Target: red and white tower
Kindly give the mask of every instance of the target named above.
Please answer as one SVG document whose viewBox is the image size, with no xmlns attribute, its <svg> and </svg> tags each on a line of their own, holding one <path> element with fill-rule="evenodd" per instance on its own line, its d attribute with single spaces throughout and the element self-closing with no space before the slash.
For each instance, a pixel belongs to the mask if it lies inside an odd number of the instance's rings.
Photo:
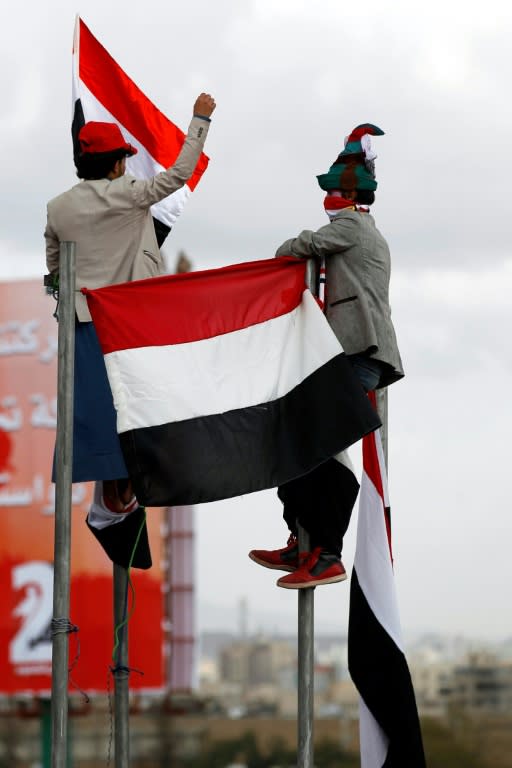
<svg viewBox="0 0 512 768">
<path fill-rule="evenodd" d="M 195 686 L 196 642 L 194 586 L 195 551 L 194 532 L 194 508 L 190 506 L 178 506 L 165 509 L 166 530 L 165 535 L 165 547 L 167 567 L 166 614 L 168 618 L 167 628 L 168 632 L 167 685 L 169 693 L 190 693 Z"/>
</svg>

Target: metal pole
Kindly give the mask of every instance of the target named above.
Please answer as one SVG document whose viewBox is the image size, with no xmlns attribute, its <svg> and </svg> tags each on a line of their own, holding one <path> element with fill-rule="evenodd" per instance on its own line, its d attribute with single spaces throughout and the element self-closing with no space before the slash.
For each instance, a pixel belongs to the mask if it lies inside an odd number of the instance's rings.
<svg viewBox="0 0 512 768">
<path fill-rule="evenodd" d="M 56 457 L 56 492 L 55 515 L 52 644 L 52 768 L 65 768 L 67 764 L 68 688 L 68 675 L 69 653 L 68 637 L 70 594 L 71 507 L 73 440 L 74 345 L 75 341 L 75 242 L 62 242 L 60 246 L 59 279 L 58 367 L 58 390 Z"/>
<path fill-rule="evenodd" d="M 314 588 L 298 589 L 298 737 L 298 768 L 313 768 L 314 762 L 314 744 L 313 733 L 314 711 Z M 310 551 L 309 535 L 298 525 L 299 552 Z"/>
<path fill-rule="evenodd" d="M 298 736 L 298 755 L 297 760 L 298 768 L 313 768 L 314 762 L 314 743 L 313 734 L 314 712 L 314 588 L 298 589 L 298 716 L 297 720 Z M 313 259 L 309 259 L 307 263 L 306 282 L 314 296 L 318 294 L 318 263 Z M 309 535 L 302 527 L 298 525 L 298 538 L 299 552 L 309 551 L 310 547 Z"/>
<path fill-rule="evenodd" d="M 115 690 L 114 695 L 115 752 L 115 768 L 128 768 L 129 764 L 129 679 L 128 656 L 128 625 L 126 620 L 127 610 L 128 570 L 114 563 L 113 570 L 114 602 L 114 623 L 117 630 L 118 645 L 114 671 Z"/>
</svg>

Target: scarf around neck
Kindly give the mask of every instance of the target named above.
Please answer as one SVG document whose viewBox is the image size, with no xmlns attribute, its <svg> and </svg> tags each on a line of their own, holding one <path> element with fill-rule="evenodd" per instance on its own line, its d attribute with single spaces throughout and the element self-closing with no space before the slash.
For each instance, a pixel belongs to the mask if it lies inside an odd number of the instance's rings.
<svg viewBox="0 0 512 768">
<path fill-rule="evenodd" d="M 353 210 L 365 213 L 369 213 L 369 207 L 364 205 L 360 205 L 351 200 L 344 198 L 339 190 L 329 191 L 324 200 L 324 209 L 330 220 L 334 218 L 340 210 L 346 209 Z"/>
</svg>

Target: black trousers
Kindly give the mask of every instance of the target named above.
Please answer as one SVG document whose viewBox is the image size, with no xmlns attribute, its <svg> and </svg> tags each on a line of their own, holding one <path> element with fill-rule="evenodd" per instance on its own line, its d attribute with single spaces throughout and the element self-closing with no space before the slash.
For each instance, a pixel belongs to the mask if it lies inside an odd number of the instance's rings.
<svg viewBox="0 0 512 768">
<path fill-rule="evenodd" d="M 297 533 L 297 522 L 309 533 L 311 549 L 318 546 L 340 557 L 342 549 L 343 538 L 348 528 L 352 512 L 359 490 L 359 484 L 353 472 L 335 459 L 331 458 L 309 473 L 278 487 L 278 496 L 283 503 L 283 517 L 292 533 Z"/>
<path fill-rule="evenodd" d="M 284 519 L 292 533 L 297 533 L 297 522 L 309 533 L 311 550 L 317 546 L 340 557 L 342 549 L 343 538 L 348 528 L 352 512 L 359 490 L 359 484 L 353 472 L 336 460 L 331 458 L 311 472 L 279 487 L 278 496 L 284 505 L 283 514 Z M 378 386 L 383 374 L 384 364 L 363 355 L 352 355 L 349 359 L 366 392 Z"/>
</svg>

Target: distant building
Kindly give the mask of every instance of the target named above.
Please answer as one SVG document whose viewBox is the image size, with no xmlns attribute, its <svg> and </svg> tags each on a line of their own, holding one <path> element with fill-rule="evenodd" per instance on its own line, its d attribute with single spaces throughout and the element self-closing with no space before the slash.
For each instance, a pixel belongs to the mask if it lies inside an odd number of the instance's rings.
<svg viewBox="0 0 512 768">
<path fill-rule="evenodd" d="M 238 683 L 243 686 L 255 686 L 276 683 L 280 670 L 295 662 L 296 656 L 296 651 L 287 640 L 258 638 L 254 640 L 237 641 L 222 649 L 220 653 L 219 671 L 221 679 L 227 682 Z"/>
<path fill-rule="evenodd" d="M 274 639 L 261 636 L 256 638 L 238 639 L 220 649 L 218 659 L 218 677 L 216 682 L 211 673 L 202 677 L 202 693 L 212 695 L 216 692 L 224 707 L 233 700 L 234 689 L 239 691 L 239 701 L 245 709 L 235 716 L 259 715 L 271 710 L 284 717 L 295 717 L 297 710 L 297 683 L 298 677 L 296 644 L 289 639 Z M 316 661 L 314 671 L 314 693 L 315 709 L 321 717 L 336 717 L 345 712 L 354 712 L 358 705 L 357 693 L 351 682 L 346 679 L 346 668 L 340 657 L 340 649 L 336 647 L 336 654 L 322 653 L 323 663 Z M 341 701 L 338 696 L 342 690 Z"/>
<path fill-rule="evenodd" d="M 450 699 L 453 704 L 473 714 L 487 713 L 498 714 L 509 714 L 512 710 L 512 664 L 498 661 L 494 656 L 484 653 L 470 655 L 466 664 L 455 666 L 453 674 L 453 688 Z"/>
<path fill-rule="evenodd" d="M 443 717 L 451 707 L 466 711 L 469 714 L 506 714 L 512 712 L 512 663 L 499 660 L 495 655 L 487 652 L 469 653 L 463 662 L 446 661 L 437 654 L 423 654 L 412 658 L 410 666 L 418 707 L 420 714 L 435 717 Z"/>
</svg>

